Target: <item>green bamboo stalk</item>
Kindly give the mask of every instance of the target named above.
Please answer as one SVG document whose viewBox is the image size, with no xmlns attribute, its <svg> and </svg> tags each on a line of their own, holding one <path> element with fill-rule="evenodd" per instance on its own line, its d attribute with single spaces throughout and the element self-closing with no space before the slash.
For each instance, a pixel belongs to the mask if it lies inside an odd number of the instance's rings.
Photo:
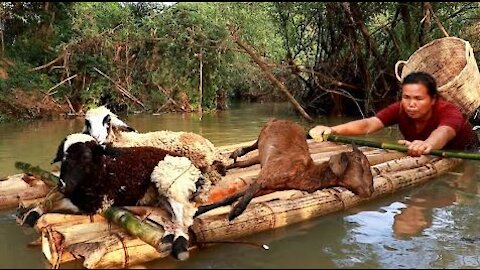
<svg viewBox="0 0 480 270">
<path fill-rule="evenodd" d="M 401 152 L 408 152 L 408 146 L 395 143 L 378 142 L 361 139 L 329 134 L 324 134 L 323 139 L 333 142 L 337 142 L 350 144 L 354 143 L 358 145 L 366 146 L 384 149 L 395 150 Z M 431 150 L 429 154 L 432 155 L 449 158 L 458 158 L 465 159 L 480 160 L 480 153 L 476 152 L 470 152 L 450 150 Z"/>
<path fill-rule="evenodd" d="M 135 216 L 126 209 L 119 207 L 110 207 L 101 214 L 102 216 L 120 226 L 124 229 L 129 233 L 155 248 L 159 252 L 164 252 L 169 244 L 166 244 L 161 241 L 163 236 L 164 232 L 163 228 L 154 226 L 144 222 L 140 219 Z"/>
<path fill-rule="evenodd" d="M 59 180 L 59 178 L 58 177 L 54 175 L 50 172 L 42 169 L 38 166 L 34 166 L 28 163 L 18 161 L 16 162 L 15 163 L 15 167 L 25 173 L 30 174 L 39 178 L 46 184 L 51 187 L 56 187 Z"/>
</svg>

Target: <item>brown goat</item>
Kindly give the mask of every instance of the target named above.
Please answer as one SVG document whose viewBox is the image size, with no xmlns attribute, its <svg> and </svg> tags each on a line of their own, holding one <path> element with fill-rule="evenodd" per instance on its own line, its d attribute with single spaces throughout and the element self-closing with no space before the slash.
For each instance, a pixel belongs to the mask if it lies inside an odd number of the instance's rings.
<svg viewBox="0 0 480 270">
<path fill-rule="evenodd" d="M 319 164 L 315 164 L 310 155 L 305 133 L 302 127 L 294 122 L 287 120 L 271 119 L 260 132 L 258 139 L 253 145 L 238 149 L 231 154 L 230 158 L 234 159 L 258 148 L 259 152 L 258 156 L 246 161 L 236 162 L 228 168 L 243 167 L 260 162 L 261 168 L 259 175 L 255 182 L 251 183 L 245 191 L 234 194 L 221 201 L 199 207 L 196 216 L 218 207 L 230 204 L 242 197 L 229 213 L 229 220 L 233 220 L 245 210 L 249 202 L 255 197 L 278 191 L 293 189 L 305 191 L 310 193 L 320 189 L 336 186 L 343 186 L 361 197 L 369 197 L 373 192 L 373 178 L 368 160 L 364 154 L 353 144 L 353 152 L 344 152 L 331 156 L 330 161 Z"/>
</svg>

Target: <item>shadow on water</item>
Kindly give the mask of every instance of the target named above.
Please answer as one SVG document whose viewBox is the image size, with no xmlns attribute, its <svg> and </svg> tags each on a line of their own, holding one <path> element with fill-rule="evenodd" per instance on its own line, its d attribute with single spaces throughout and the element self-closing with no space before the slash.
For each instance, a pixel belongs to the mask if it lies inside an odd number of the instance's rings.
<svg viewBox="0 0 480 270">
<path fill-rule="evenodd" d="M 227 244 L 208 246 L 200 251 L 193 251 L 189 260 L 181 262 L 168 258 L 147 263 L 138 267 L 157 268 L 358 268 L 480 268 L 479 258 L 480 228 L 479 181 L 480 161 L 468 161 L 451 173 L 444 175 L 415 188 L 395 193 L 341 212 L 331 214 L 282 228 L 249 236 L 242 239 L 270 245 L 270 251 L 251 246 Z M 272 117 L 292 119 L 307 127 L 313 126 L 298 118 L 287 104 L 274 103 L 270 104 L 233 104 L 229 111 L 204 114 L 202 120 L 195 114 L 128 115 L 121 118 L 141 132 L 159 130 L 190 131 L 200 134 L 219 146 L 254 140 L 265 123 Z M 60 141 L 68 134 L 80 131 L 84 123 L 81 119 L 71 120 L 41 121 L 32 123 L 2 125 L 0 132 L 0 176 L 10 175 L 18 172 L 13 165 L 15 161 L 22 161 L 48 168 Z M 33 229 L 17 227 L 12 211 L 3 211 L 0 215 L 0 234 L 2 241 L 0 248 L 0 268 L 50 268 L 39 248 L 26 247 L 39 236 Z M 365 136 L 371 139 L 382 141 L 394 141 L 400 137 L 396 128 L 389 128 L 378 133 Z M 315 122 L 327 125 L 337 124 L 353 119 L 343 118 L 320 118 Z M 83 268 L 80 262 L 64 264 L 61 268 Z"/>
</svg>

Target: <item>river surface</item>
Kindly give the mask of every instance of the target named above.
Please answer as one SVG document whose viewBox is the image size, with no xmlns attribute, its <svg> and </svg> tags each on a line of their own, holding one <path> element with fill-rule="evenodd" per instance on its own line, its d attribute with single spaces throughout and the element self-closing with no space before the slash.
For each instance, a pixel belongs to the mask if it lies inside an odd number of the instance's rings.
<svg viewBox="0 0 480 270">
<path fill-rule="evenodd" d="M 150 268 L 333 268 L 480 268 L 480 229 L 479 178 L 480 161 L 466 161 L 450 173 L 435 178 L 420 186 L 365 203 L 353 208 L 274 230 L 253 235 L 242 239 L 269 245 L 270 249 L 266 251 L 256 247 L 244 245 L 220 244 L 192 252 L 189 260 L 181 262 L 168 258 L 146 263 L 140 267 Z M 288 104 L 276 103 L 261 104 L 235 104 L 227 111 L 203 115 L 201 121 L 198 114 L 129 115 L 121 117 L 140 132 L 159 130 L 188 131 L 200 134 L 219 146 L 254 140 L 262 127 L 271 117 L 292 119 L 307 127 L 311 127 L 294 113 Z M 30 123 L 14 123 L 0 125 L 0 177 L 20 172 L 14 168 L 14 161 L 23 161 L 47 169 L 56 152 L 58 144 L 67 135 L 81 130 L 83 123 L 81 119 L 41 121 Z M 33 229 L 20 227 L 15 222 L 14 209 L 0 212 L 0 268 L 50 268 L 39 247 L 28 247 L 28 243 L 36 239 L 38 235 Z M 390 141 L 401 138 L 395 126 L 369 136 L 370 139 Z M 319 117 L 315 122 L 329 125 L 341 123 L 353 119 L 345 118 L 328 119 Z M 81 262 L 64 264 L 61 268 L 81 268 Z"/>
</svg>

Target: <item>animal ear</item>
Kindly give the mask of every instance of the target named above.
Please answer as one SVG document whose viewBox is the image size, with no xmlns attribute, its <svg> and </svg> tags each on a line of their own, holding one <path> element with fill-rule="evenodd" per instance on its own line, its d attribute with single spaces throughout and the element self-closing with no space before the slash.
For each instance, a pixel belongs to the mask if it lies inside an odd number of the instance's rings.
<svg viewBox="0 0 480 270">
<path fill-rule="evenodd" d="M 64 154 L 64 147 L 66 140 L 66 138 L 65 138 L 58 147 L 57 150 L 56 155 L 52 162 L 50 163 L 52 164 L 63 160 Z"/>
<path fill-rule="evenodd" d="M 103 125 L 110 125 L 111 121 L 111 117 L 110 114 L 107 114 L 104 118 L 102 122 Z"/>
<path fill-rule="evenodd" d="M 117 129 L 121 131 L 134 132 L 136 132 L 137 131 L 133 128 L 129 126 L 117 117 L 113 116 L 111 119 L 111 125 Z"/>
<path fill-rule="evenodd" d="M 91 124 L 89 120 L 87 119 L 85 119 L 84 122 L 84 126 L 82 130 L 82 133 L 85 134 L 90 134 Z"/>
<path fill-rule="evenodd" d="M 119 126 L 116 128 L 120 131 L 127 132 L 138 132 L 135 129 L 129 126 Z"/>
<path fill-rule="evenodd" d="M 347 167 L 348 163 L 348 158 L 346 153 L 342 152 L 342 153 L 331 156 L 329 160 L 328 164 L 333 173 L 338 177 L 342 177 Z"/>
</svg>

